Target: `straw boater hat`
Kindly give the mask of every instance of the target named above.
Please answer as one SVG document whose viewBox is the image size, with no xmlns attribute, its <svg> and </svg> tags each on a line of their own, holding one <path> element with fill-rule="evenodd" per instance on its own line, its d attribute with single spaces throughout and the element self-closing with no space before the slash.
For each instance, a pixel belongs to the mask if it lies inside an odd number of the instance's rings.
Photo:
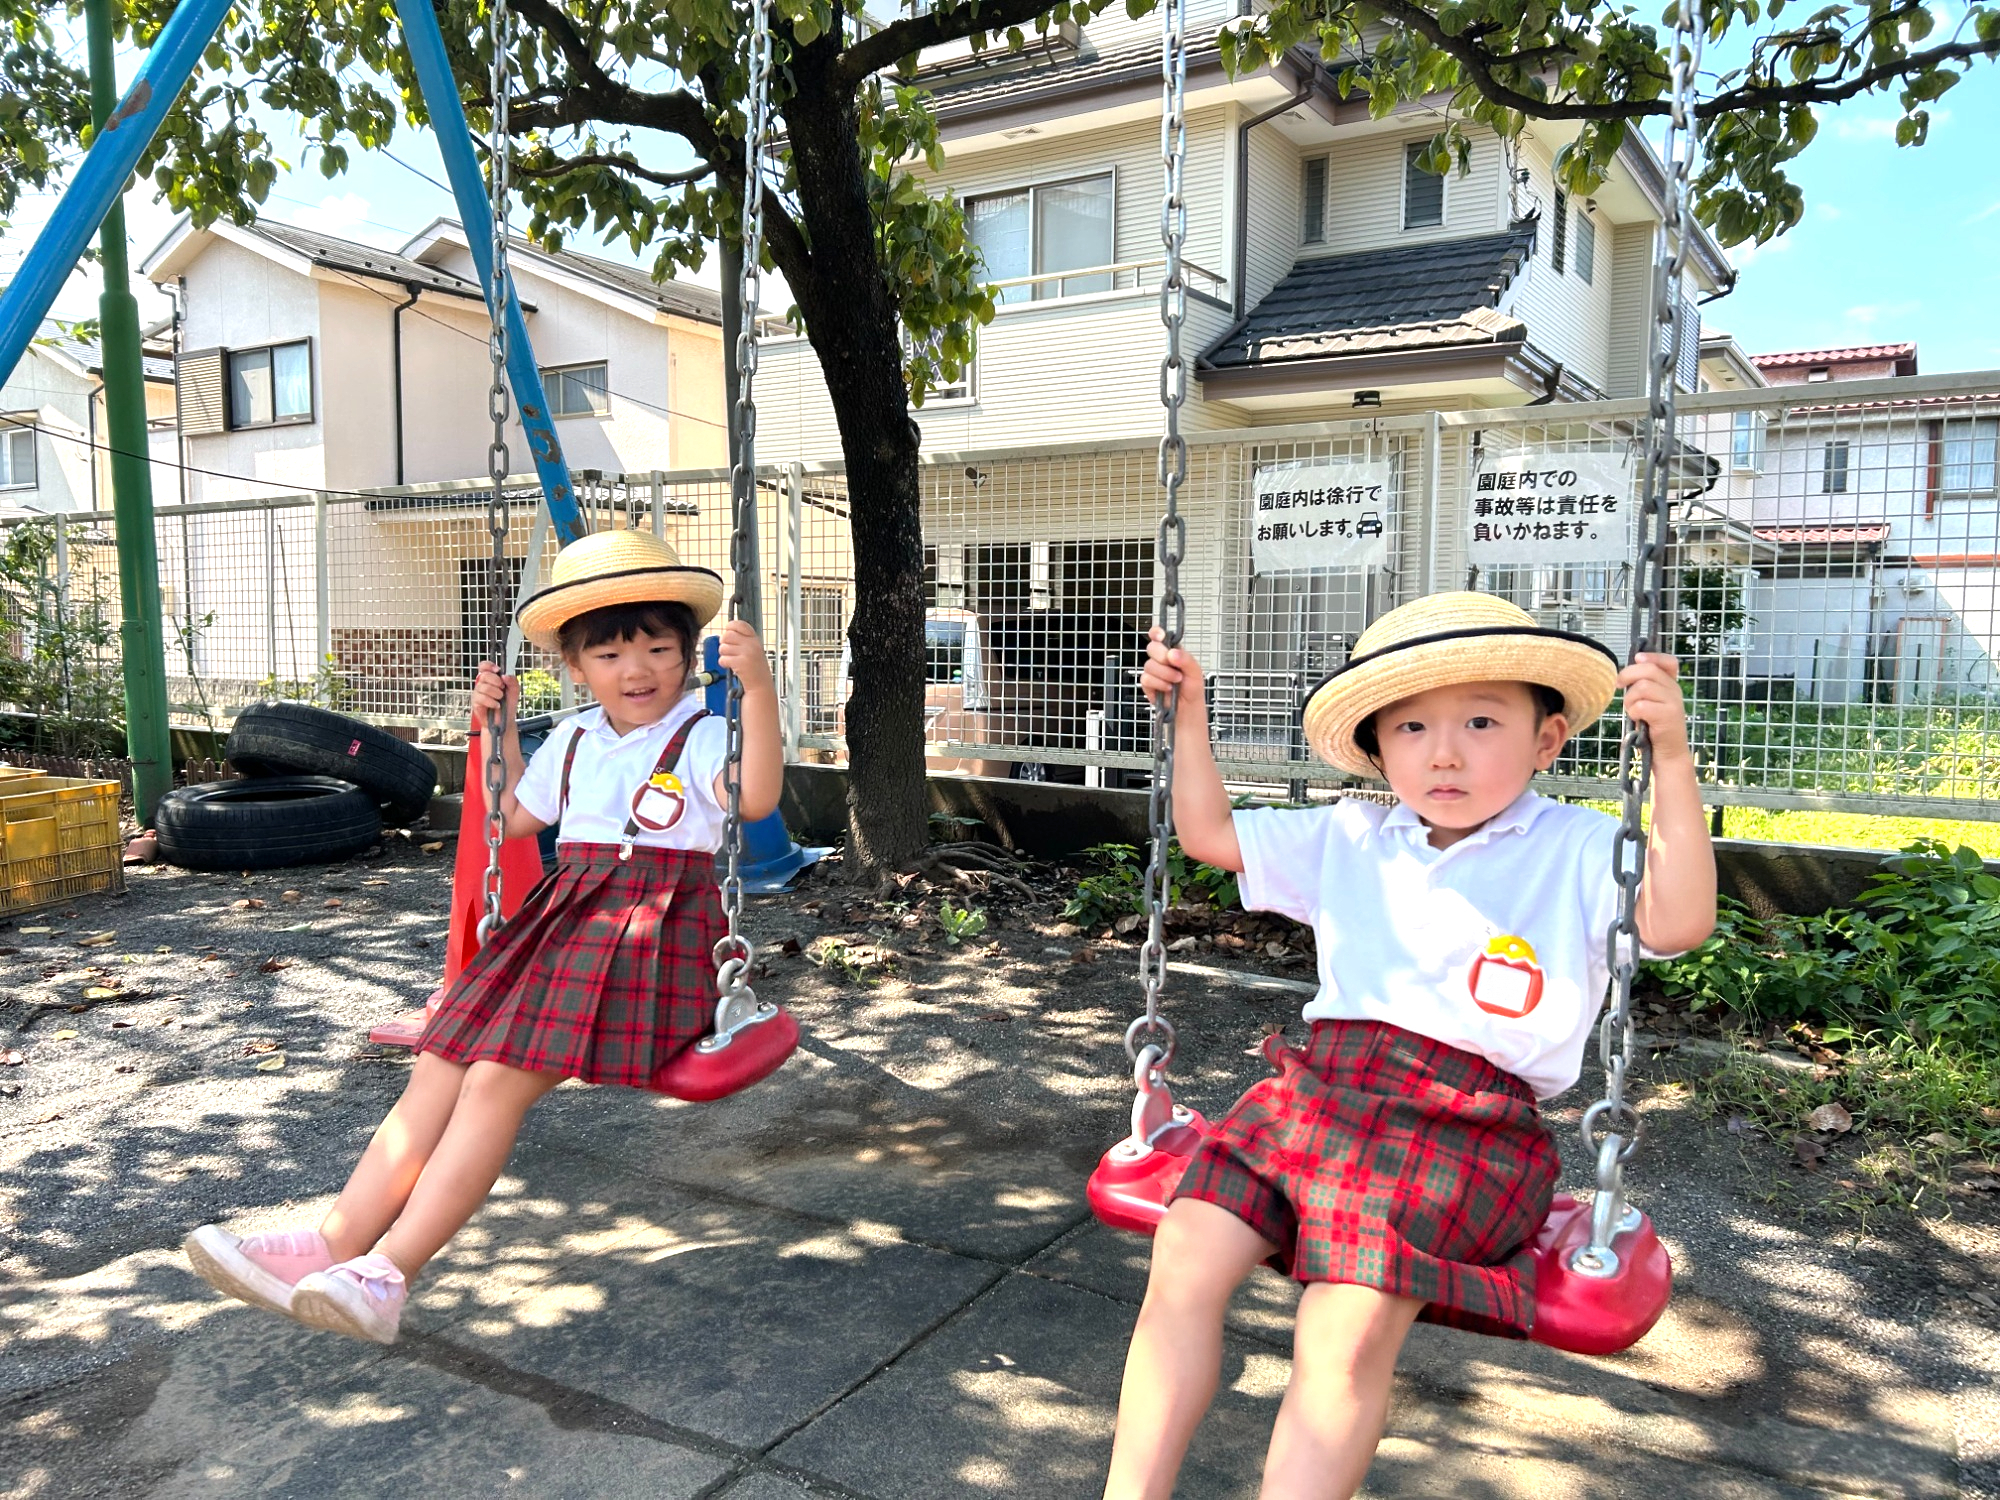
<svg viewBox="0 0 2000 1500">
<path fill-rule="evenodd" d="M 723 580 L 714 570 L 682 564 L 673 547 L 646 531 L 619 529 L 594 533 L 564 547 L 555 559 L 548 585 L 523 602 L 517 616 L 523 635 L 542 649 L 557 650 L 559 632 L 566 623 L 593 610 L 623 604 L 678 601 L 692 610 L 698 628 L 715 615 L 723 602 Z"/>
<path fill-rule="evenodd" d="M 1351 775 L 1379 778 L 1382 773 L 1357 742 L 1356 730 L 1379 710 L 1401 700 L 1438 687 L 1474 682 L 1517 681 L 1560 691 L 1572 734 L 1602 715 L 1616 690 L 1617 659 L 1608 648 L 1585 636 L 1543 627 L 1529 614 L 1506 600 L 1476 592 L 1448 592 L 1411 601 L 1376 620 L 1361 634 L 1347 663 L 1309 693 L 1302 710 L 1305 737 L 1318 756 Z"/>
</svg>

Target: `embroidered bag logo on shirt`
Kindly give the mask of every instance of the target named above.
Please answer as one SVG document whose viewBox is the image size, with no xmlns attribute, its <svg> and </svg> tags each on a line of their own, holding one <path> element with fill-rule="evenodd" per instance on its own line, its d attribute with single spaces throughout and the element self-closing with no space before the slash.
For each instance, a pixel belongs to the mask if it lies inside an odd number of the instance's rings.
<svg viewBox="0 0 2000 1500">
<path fill-rule="evenodd" d="M 1468 982 L 1472 999 L 1481 1010 L 1497 1016 L 1520 1019 L 1534 1011 L 1543 996 L 1544 974 L 1531 945 L 1524 939 L 1510 934 L 1491 938 L 1484 953 L 1477 957 L 1470 968 Z"/>
</svg>

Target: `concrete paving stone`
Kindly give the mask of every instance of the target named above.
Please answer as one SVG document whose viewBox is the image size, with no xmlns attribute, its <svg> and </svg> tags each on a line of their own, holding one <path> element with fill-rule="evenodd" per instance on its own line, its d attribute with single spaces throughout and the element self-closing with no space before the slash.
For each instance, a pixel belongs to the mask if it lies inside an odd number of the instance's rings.
<svg viewBox="0 0 2000 1500">
<path fill-rule="evenodd" d="M 1043 1279 L 1015 1273 L 899 1362 L 775 1449 L 774 1459 L 883 1500 L 934 1500 L 940 1496 L 1005 1495 L 1011 1500 L 1068 1500 L 1099 1492 L 1108 1463 L 1118 1388 L 1135 1310 L 1126 1305 Z M 1177 1494 L 1195 1500 L 1255 1494 L 1258 1468 L 1285 1379 L 1285 1360 L 1269 1349 L 1234 1337 L 1228 1341 L 1221 1393 L 1194 1445 Z"/>
<path fill-rule="evenodd" d="M 1666 1457 L 1732 1465 L 1858 1495 L 1951 1496 L 1956 1463 L 1949 1401 L 1905 1383 L 1872 1381 L 1864 1402 L 1843 1401 L 1812 1413 L 1772 1409 L 1753 1395 L 1767 1374 L 1758 1339 L 1743 1317 L 1701 1296 L 1682 1293 L 1647 1339 L 1622 1355 L 1594 1360 L 1525 1342 L 1486 1338 L 1426 1325 L 1415 1327 L 1399 1363 L 1399 1380 L 1413 1392 L 1514 1412 L 1528 1427 L 1587 1434 Z M 1147 1242 L 1092 1222 L 1031 1260 L 1024 1270 L 1134 1303 L 1143 1297 L 1148 1260 Z M 1299 1288 L 1285 1277 L 1260 1268 L 1231 1303 L 1230 1328 L 1288 1351 Z M 1728 1401 L 1727 1421 L 1717 1421 L 1722 1401 Z"/>
<path fill-rule="evenodd" d="M 221 1328 L 180 1348 L 146 1415 L 133 1425 L 121 1447 L 142 1459 L 173 1453 L 179 1463 L 151 1493 L 158 1500 L 244 1496 L 374 1497 L 404 1491 L 437 1495 L 506 1494 L 541 1497 L 685 1497 L 697 1494 L 728 1470 L 728 1458 L 675 1442 L 631 1410 L 544 1384 L 511 1379 L 503 1392 L 417 1356 L 408 1345 L 389 1358 L 369 1346 L 279 1323 L 276 1330 Z M 292 1377 L 306 1370 L 315 1377 L 303 1389 Z"/>
<path fill-rule="evenodd" d="M 552 1274 L 484 1302 L 452 1326 L 442 1340 L 524 1372 L 614 1399 L 660 1421 L 742 1447 L 762 1447 L 820 1410 L 978 1292 L 997 1273 L 988 1265 L 908 1244 L 888 1232 L 823 1225 L 754 1208 L 707 1203 L 601 1251 L 560 1260 Z"/>
<path fill-rule="evenodd" d="M 762 1472 L 749 1474 L 722 1491 L 717 1500 L 811 1500 L 841 1494 L 832 1487 L 792 1476 Z"/>
<path fill-rule="evenodd" d="M 831 1219 L 892 1225 L 909 1240 L 1012 1264 L 1040 1249 L 1087 1217 L 1082 1191 L 1089 1165 L 1046 1143 L 1045 1131 L 1026 1136 L 1005 1116 L 986 1112 L 966 1093 L 940 1094 L 910 1087 L 875 1066 L 844 1058 L 833 1064 L 803 1049 L 782 1071 L 741 1096 L 693 1107 L 624 1091 L 600 1091 L 589 1099 L 550 1099 L 546 1126 L 554 1136 L 564 1110 L 614 1111 L 615 1119 L 593 1123 L 590 1149 L 633 1171 L 674 1184 Z"/>
</svg>

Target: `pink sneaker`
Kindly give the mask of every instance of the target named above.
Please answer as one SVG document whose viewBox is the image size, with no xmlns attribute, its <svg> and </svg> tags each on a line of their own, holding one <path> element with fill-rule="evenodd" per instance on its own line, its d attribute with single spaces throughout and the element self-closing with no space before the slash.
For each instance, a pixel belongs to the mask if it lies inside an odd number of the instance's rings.
<svg viewBox="0 0 2000 1500">
<path fill-rule="evenodd" d="M 215 1225 L 205 1225 L 187 1235 L 182 1244 L 195 1273 L 215 1288 L 240 1300 L 281 1313 L 289 1313 L 294 1286 L 305 1275 L 326 1269 L 333 1260 L 321 1233 L 311 1230 L 268 1231 L 239 1238 Z"/>
<path fill-rule="evenodd" d="M 406 1299 L 406 1287 L 401 1271 L 388 1256 L 372 1252 L 306 1276 L 297 1284 L 289 1311 L 296 1320 L 317 1328 L 383 1344 L 395 1343 L 401 1315 Z"/>
</svg>

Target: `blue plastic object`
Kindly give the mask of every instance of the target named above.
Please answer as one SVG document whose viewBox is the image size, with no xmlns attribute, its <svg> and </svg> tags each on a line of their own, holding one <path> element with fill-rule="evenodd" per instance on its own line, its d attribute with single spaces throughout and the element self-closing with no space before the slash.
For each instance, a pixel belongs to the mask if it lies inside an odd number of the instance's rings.
<svg viewBox="0 0 2000 1500">
<path fill-rule="evenodd" d="M 817 862 L 831 851 L 824 847 L 803 847 L 790 838 L 780 813 L 775 812 L 765 818 L 745 824 L 743 859 L 739 872 L 746 892 L 770 893 L 786 889 L 799 871 Z M 727 712 L 728 674 L 722 674 L 705 689 L 707 709 L 721 716 Z M 702 644 L 704 670 L 720 674 L 718 638 L 710 636 Z"/>
</svg>

